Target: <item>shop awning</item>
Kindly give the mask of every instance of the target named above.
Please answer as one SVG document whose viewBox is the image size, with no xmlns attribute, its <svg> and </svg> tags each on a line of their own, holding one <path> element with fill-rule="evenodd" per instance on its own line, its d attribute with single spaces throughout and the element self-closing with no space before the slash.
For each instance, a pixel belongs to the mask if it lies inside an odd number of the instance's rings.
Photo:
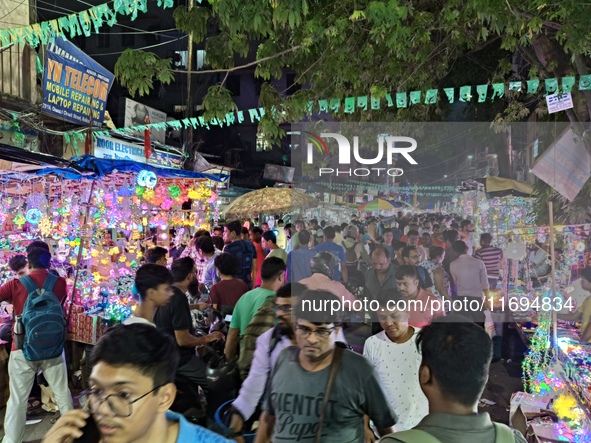
<svg viewBox="0 0 591 443">
<path fill-rule="evenodd" d="M 120 160 L 102 159 L 87 155 L 67 160 L 55 156 L 34 152 L 0 143 L 0 176 L 7 178 L 24 174 L 29 174 L 40 176 L 53 174 L 69 180 L 79 180 L 83 178 L 92 179 L 99 179 L 109 174 L 130 172 L 137 173 L 143 170 L 154 172 L 158 177 L 165 178 L 200 179 L 205 179 L 224 184 L 229 178 L 229 174 L 216 174 L 176 169 L 162 168 L 129 160 Z"/>
<path fill-rule="evenodd" d="M 525 196 L 531 196 L 534 192 L 533 187 L 526 183 L 515 180 L 499 177 L 490 176 L 486 178 L 485 186 L 487 193 L 495 193 L 500 192 L 511 193 L 515 195 L 516 193 L 521 194 Z"/>
<path fill-rule="evenodd" d="M 221 174 L 213 174 L 176 169 L 161 168 L 150 165 L 129 160 L 120 160 L 102 159 L 94 157 L 90 155 L 86 155 L 81 157 L 72 159 L 75 165 L 87 171 L 92 171 L 99 178 L 111 173 L 122 172 L 133 172 L 137 173 L 143 170 L 154 172 L 158 177 L 167 178 L 171 178 L 206 179 L 222 183 L 228 180 L 229 175 Z"/>
</svg>

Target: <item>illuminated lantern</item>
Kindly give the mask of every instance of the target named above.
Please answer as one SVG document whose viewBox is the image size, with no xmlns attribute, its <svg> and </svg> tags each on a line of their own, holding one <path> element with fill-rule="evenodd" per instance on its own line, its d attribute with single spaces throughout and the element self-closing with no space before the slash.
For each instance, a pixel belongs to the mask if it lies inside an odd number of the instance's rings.
<svg viewBox="0 0 591 443">
<path fill-rule="evenodd" d="M 158 182 L 158 179 L 155 173 L 147 170 L 143 170 L 138 173 L 137 179 L 137 184 L 141 186 L 146 187 L 151 189 L 155 188 Z"/>
<path fill-rule="evenodd" d="M 181 192 L 181 191 L 180 187 L 176 185 L 173 185 L 168 187 L 168 191 L 171 198 L 172 197 L 174 199 L 178 198 L 180 196 Z"/>
</svg>

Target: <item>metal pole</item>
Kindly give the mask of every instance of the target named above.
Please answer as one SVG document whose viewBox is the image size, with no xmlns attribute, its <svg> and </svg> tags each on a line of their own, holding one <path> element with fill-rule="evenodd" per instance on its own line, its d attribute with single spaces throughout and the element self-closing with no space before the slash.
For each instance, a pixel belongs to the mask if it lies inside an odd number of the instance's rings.
<svg viewBox="0 0 591 443">
<path fill-rule="evenodd" d="M 82 233 L 85 234 L 80 237 L 80 244 L 77 258 L 75 274 L 74 280 L 72 288 L 72 292 L 70 298 L 70 302 L 67 315 L 67 322 L 68 328 L 75 296 L 79 273 L 83 252 L 85 246 L 87 233 Z M 89 218 L 92 201 L 93 194 L 96 181 L 92 180 L 88 201 L 86 205 L 86 210 L 85 214 L 84 219 L 83 229 L 86 229 Z"/>
<path fill-rule="evenodd" d="M 548 203 L 549 207 L 550 237 L 550 250 L 551 262 L 552 296 L 553 301 L 556 296 L 556 284 L 555 261 L 555 248 L 554 229 L 553 206 L 552 200 Z M 556 347 L 557 343 L 557 314 L 556 310 L 552 309 L 552 348 Z"/>
<path fill-rule="evenodd" d="M 186 118 L 192 118 L 192 109 L 193 105 L 192 100 L 192 76 L 191 76 L 193 60 L 193 35 L 192 31 L 189 35 L 188 43 L 187 66 L 187 90 L 186 113 Z M 190 150 L 192 146 L 193 140 L 193 128 L 190 124 L 187 129 L 187 153 L 190 154 Z M 188 8 L 190 12 L 193 7 L 195 0 L 189 0 L 189 4 Z"/>
</svg>

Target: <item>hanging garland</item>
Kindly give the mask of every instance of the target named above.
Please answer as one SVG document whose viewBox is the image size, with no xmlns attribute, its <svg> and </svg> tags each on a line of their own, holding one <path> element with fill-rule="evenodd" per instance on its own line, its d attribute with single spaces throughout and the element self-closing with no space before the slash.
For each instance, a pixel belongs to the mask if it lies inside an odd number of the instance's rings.
<svg viewBox="0 0 591 443">
<path fill-rule="evenodd" d="M 381 98 L 370 97 L 366 96 L 330 99 L 323 99 L 308 102 L 307 114 L 328 112 L 339 113 L 342 109 L 343 113 L 352 113 L 358 110 L 366 111 L 369 97 L 372 110 L 379 110 L 383 107 L 399 109 L 422 104 L 429 105 L 437 103 L 439 90 L 431 89 L 424 94 L 425 100 L 421 100 L 422 91 L 399 92 L 395 94 L 395 101 L 390 93 Z M 167 129 L 178 130 L 190 128 L 196 129 L 200 127 L 208 130 L 212 127 L 222 127 L 245 123 L 258 123 L 267 111 L 263 107 L 231 112 L 223 119 L 214 118 L 207 122 L 202 116 L 149 124 L 119 128 L 111 132 L 130 135 L 150 129 L 166 131 Z M 527 89 L 522 88 L 524 81 L 513 82 L 463 86 L 459 88 L 443 88 L 448 103 L 454 103 L 456 95 L 456 89 L 459 89 L 458 100 L 462 102 L 470 102 L 473 98 L 472 94 L 474 87 L 477 92 L 477 103 L 483 103 L 488 100 L 493 101 L 504 97 L 507 90 L 513 93 L 519 93 L 536 94 L 540 88 L 540 79 L 531 79 L 525 81 Z M 545 94 L 570 93 L 576 84 L 576 77 L 572 76 L 561 77 L 560 83 L 557 78 L 544 79 Z M 578 89 L 582 91 L 591 90 L 591 74 L 579 76 Z M 71 140 L 84 140 L 85 134 L 74 131 L 63 133 L 67 143 Z M 92 132 L 94 137 L 109 137 L 110 130 Z M 409 95 L 410 101 L 402 100 Z M 275 113 L 280 112 L 276 109 L 272 109 Z"/>
<path fill-rule="evenodd" d="M 30 25 L 0 30 L 0 39 L 1 47 L 6 47 L 12 44 L 19 44 L 26 43 L 35 48 L 40 44 L 47 45 L 51 36 L 66 36 L 67 32 L 70 39 L 83 35 L 87 37 L 91 36 L 93 25 L 95 33 L 99 33 L 100 28 L 105 24 L 112 28 L 117 22 L 117 15 L 124 15 L 131 16 L 131 20 L 136 20 L 138 12 L 147 12 L 147 0 L 113 0 L 115 1 L 99 5 L 86 10 L 56 19 Z M 166 9 L 174 6 L 174 0 L 157 0 L 157 6 Z M 109 6 L 113 2 L 113 9 Z"/>
</svg>

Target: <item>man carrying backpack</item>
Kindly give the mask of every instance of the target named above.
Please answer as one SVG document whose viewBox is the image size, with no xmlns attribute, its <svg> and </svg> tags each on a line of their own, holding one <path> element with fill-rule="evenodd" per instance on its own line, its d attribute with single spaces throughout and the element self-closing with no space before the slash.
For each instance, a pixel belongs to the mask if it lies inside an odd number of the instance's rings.
<svg viewBox="0 0 591 443">
<path fill-rule="evenodd" d="M 232 404 L 230 428 L 235 432 L 239 433 L 243 431 L 244 422 L 249 420 L 254 416 L 259 417 L 255 412 L 263 396 L 268 376 L 280 352 L 284 349 L 295 344 L 295 339 L 292 318 L 292 309 L 298 298 L 306 289 L 304 285 L 297 283 L 290 283 L 280 288 L 277 292 L 275 297 L 264 304 L 259 310 L 249 325 L 246 330 L 240 355 L 239 366 L 241 362 L 246 363 L 247 358 L 245 354 L 249 354 L 247 376 L 240 389 L 239 394 Z"/>
<path fill-rule="evenodd" d="M 0 300 L 12 302 L 14 307 L 15 326 L 20 323 L 24 330 L 22 334 L 13 335 L 13 344 L 8 366 L 10 395 L 8 402 L 4 424 L 5 432 L 4 443 L 23 443 L 28 399 L 37 371 L 42 370 L 53 392 L 61 414 L 64 414 L 73 408 L 72 400 L 68 385 L 67 369 L 63 352 L 66 336 L 66 331 L 62 303 L 66 296 L 66 279 L 48 273 L 52 254 L 42 248 L 33 248 L 28 253 L 30 274 L 18 280 L 13 280 L 0 287 Z M 40 336 L 43 340 L 35 340 Z"/>
<path fill-rule="evenodd" d="M 478 413 L 478 402 L 487 382 L 492 352 L 492 342 L 486 332 L 468 319 L 456 314 L 452 314 L 444 318 L 439 319 L 426 326 L 419 332 L 416 342 L 422 353 L 422 359 L 419 371 L 419 384 L 429 403 L 429 414 L 413 429 L 384 436 L 380 441 L 386 443 L 526 443 L 525 438 L 517 431 L 513 431 L 505 425 L 493 422 L 487 412 Z"/>
</svg>

